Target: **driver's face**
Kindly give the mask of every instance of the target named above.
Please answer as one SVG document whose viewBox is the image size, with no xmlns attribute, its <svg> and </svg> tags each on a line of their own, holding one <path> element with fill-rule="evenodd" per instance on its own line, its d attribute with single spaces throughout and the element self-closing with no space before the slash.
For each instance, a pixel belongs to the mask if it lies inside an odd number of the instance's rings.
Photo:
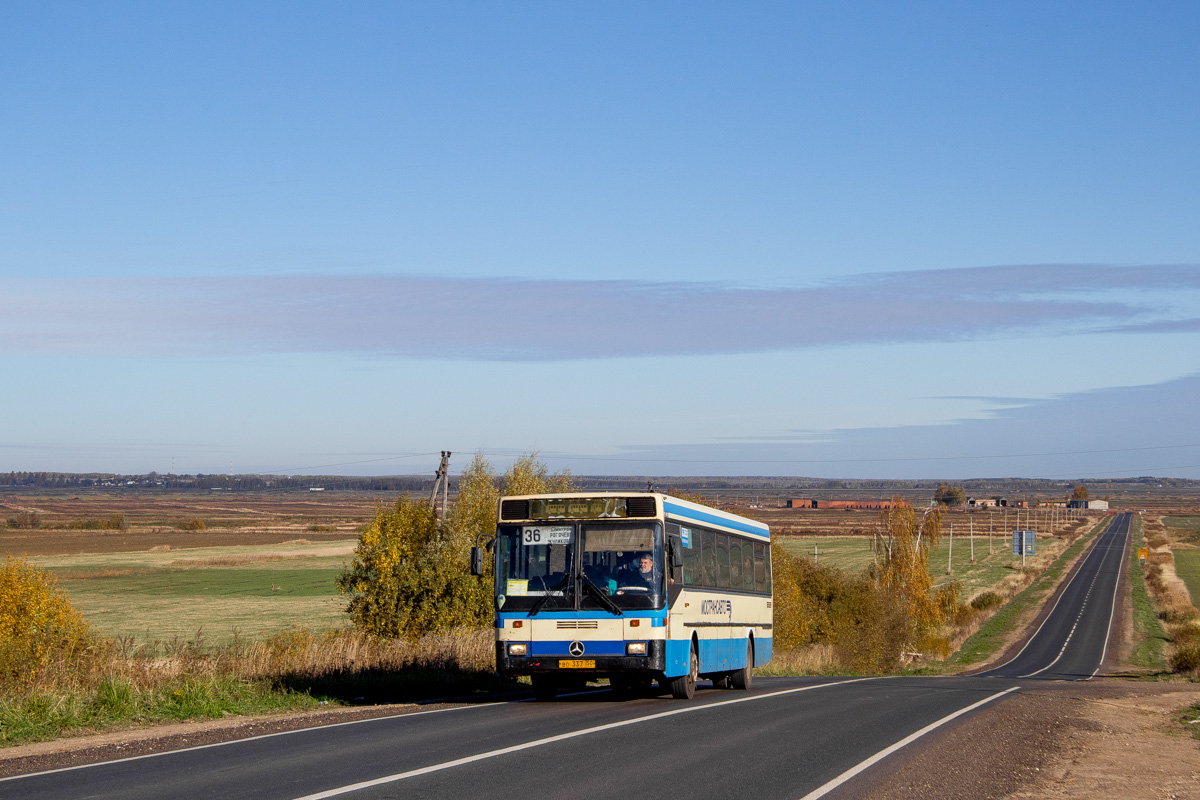
<svg viewBox="0 0 1200 800">
<path fill-rule="evenodd" d="M 651 572 L 653 564 L 652 556 L 647 555 L 642 555 L 639 562 L 641 572 L 646 573 Z"/>
</svg>

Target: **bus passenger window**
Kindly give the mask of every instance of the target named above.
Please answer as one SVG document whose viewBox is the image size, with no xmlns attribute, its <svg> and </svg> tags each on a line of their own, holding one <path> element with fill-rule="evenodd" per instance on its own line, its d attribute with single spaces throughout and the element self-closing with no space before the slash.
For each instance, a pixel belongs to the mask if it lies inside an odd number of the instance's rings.
<svg viewBox="0 0 1200 800">
<path fill-rule="evenodd" d="M 703 586 L 713 588 L 718 585 L 718 572 L 716 558 L 714 534 L 707 531 L 699 531 L 702 542 L 702 566 L 699 584 Z"/>
<path fill-rule="evenodd" d="M 766 575 L 766 592 L 772 592 L 772 574 L 771 551 L 770 546 L 768 545 L 765 553 Z"/>
<path fill-rule="evenodd" d="M 743 542 L 742 552 L 743 566 L 743 588 L 748 591 L 755 591 L 753 545 L 749 542 Z"/>
<path fill-rule="evenodd" d="M 714 537 L 718 572 L 716 584 L 717 588 L 729 588 L 729 562 L 728 537 L 723 534 L 716 534 Z"/>
<path fill-rule="evenodd" d="M 729 537 L 730 588 L 740 590 L 742 586 L 741 557 L 741 545 L 738 537 Z"/>
<path fill-rule="evenodd" d="M 695 585 L 699 583 L 700 563 L 700 543 L 698 539 L 698 532 L 694 530 L 688 530 L 688 546 L 683 548 L 684 576 L 684 585 Z"/>
<path fill-rule="evenodd" d="M 756 543 L 754 546 L 754 559 L 755 565 L 754 574 L 756 591 L 763 592 L 768 590 L 765 553 L 766 547 L 762 544 Z"/>
</svg>

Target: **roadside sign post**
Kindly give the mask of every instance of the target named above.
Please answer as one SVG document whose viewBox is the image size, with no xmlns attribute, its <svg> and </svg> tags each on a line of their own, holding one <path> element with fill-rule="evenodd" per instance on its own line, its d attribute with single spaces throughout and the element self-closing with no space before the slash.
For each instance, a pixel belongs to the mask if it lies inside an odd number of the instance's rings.
<svg viewBox="0 0 1200 800">
<path fill-rule="evenodd" d="M 1013 555 L 1021 555 L 1022 559 L 1022 567 L 1026 562 L 1026 555 L 1036 555 L 1036 532 L 1032 530 L 1012 530 L 1012 551 Z"/>
</svg>

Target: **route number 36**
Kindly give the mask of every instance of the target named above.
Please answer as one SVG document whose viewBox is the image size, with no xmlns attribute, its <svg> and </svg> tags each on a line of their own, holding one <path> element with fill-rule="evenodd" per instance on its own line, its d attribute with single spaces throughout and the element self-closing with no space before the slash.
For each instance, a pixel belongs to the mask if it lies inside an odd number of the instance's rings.
<svg viewBox="0 0 1200 800">
<path fill-rule="evenodd" d="M 522 530 L 522 541 L 524 545 L 529 546 L 556 544 L 567 544 L 571 543 L 572 526 L 524 526 Z"/>
</svg>

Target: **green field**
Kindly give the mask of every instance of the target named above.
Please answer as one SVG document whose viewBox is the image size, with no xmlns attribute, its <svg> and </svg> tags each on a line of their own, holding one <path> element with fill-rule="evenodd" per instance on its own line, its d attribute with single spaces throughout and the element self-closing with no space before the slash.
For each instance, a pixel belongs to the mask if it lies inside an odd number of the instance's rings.
<svg viewBox="0 0 1200 800">
<path fill-rule="evenodd" d="M 1200 544 L 1200 516 L 1192 515 L 1188 516 L 1168 516 L 1163 518 L 1164 525 L 1176 531 L 1182 541 Z"/>
<path fill-rule="evenodd" d="M 969 534 L 964 536 L 956 531 L 953 543 L 953 563 L 949 562 L 951 549 L 948 535 L 943 535 L 938 545 L 930 549 L 929 567 L 936 586 L 942 586 L 954 579 L 960 582 L 964 601 L 985 589 L 992 588 L 1021 567 L 1020 558 L 1012 556 L 1009 538 L 997 535 L 992 538 L 990 554 L 987 534 L 976 534 L 974 541 L 975 563 L 971 563 L 971 543 Z M 790 554 L 811 559 L 815 556 L 818 561 L 855 574 L 864 570 L 873 562 L 871 537 L 840 536 L 836 537 L 780 537 L 776 539 Z M 1063 541 L 1052 537 L 1039 537 L 1037 543 L 1039 563 L 1046 563 L 1062 551 Z M 947 574 L 947 566 L 952 566 L 953 574 Z"/>
<path fill-rule="evenodd" d="M 200 548 L 194 549 L 50 556 L 31 559 L 37 565 L 51 570 L 73 603 L 102 634 L 146 641 L 195 638 L 199 632 L 213 643 L 229 642 L 234 636 L 253 637 L 296 625 L 318 630 L 347 624 L 346 599 L 338 594 L 334 582 L 352 555 L 354 540 L 339 542 Z"/>
<path fill-rule="evenodd" d="M 1177 574 L 1185 583 L 1189 591 L 1193 604 L 1200 608 L 1200 550 L 1188 549 L 1175 549 L 1174 554 L 1175 566 Z"/>
</svg>

